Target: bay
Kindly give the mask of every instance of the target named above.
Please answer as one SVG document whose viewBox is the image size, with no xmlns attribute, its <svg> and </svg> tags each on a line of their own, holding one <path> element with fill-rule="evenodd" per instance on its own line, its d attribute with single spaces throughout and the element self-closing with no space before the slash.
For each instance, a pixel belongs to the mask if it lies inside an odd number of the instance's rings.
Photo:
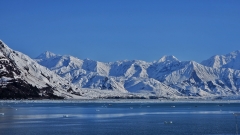
<svg viewBox="0 0 240 135">
<path fill-rule="evenodd" d="M 170 103 L 93 103 L 83 103 L 79 102 L 73 103 L 40 103 L 9 102 L 5 103 L 0 103 L 0 135 L 51 135 L 55 134 L 60 135 L 70 134 L 79 135 L 138 135 L 167 135 L 171 134 L 188 135 L 235 135 L 240 116 L 236 117 L 232 114 L 235 113 L 240 112 L 240 103 L 176 103 L 178 102 Z"/>
</svg>

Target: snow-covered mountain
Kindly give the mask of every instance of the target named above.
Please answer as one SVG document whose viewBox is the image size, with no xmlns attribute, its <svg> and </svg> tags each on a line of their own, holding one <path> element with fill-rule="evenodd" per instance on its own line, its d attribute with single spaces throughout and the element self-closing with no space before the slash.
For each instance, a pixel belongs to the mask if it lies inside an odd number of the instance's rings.
<svg viewBox="0 0 240 135">
<path fill-rule="evenodd" d="M 0 41 L 0 98 L 3 99 L 16 98 L 20 99 L 25 98 L 33 98 L 37 99 L 44 98 L 81 98 L 81 93 L 80 89 L 73 85 L 63 78 L 46 68 L 40 65 L 29 57 L 20 52 L 10 49 L 7 45 Z M 49 54 L 49 58 L 53 56 Z"/>
<path fill-rule="evenodd" d="M 225 55 L 217 55 L 213 56 L 207 60 L 206 60 L 200 63 L 206 66 L 212 67 L 215 68 L 229 68 L 237 70 L 240 70 L 240 50 L 236 50 L 238 51 L 235 51 Z"/>
<path fill-rule="evenodd" d="M 37 99 L 46 98 L 75 98 L 73 99 L 85 98 L 162 98 L 210 97 L 235 96 L 240 94 L 240 51 L 236 51 L 225 55 L 216 55 L 207 60 L 203 61 L 201 64 L 194 61 L 181 61 L 173 56 L 164 56 L 157 61 L 151 62 L 147 62 L 139 60 L 126 60 L 106 63 L 87 59 L 82 60 L 78 58 L 68 55 L 59 55 L 49 52 L 43 53 L 34 60 L 22 53 L 11 49 L 0 40 L 0 99 L 19 98 L 33 98 Z"/>
<path fill-rule="evenodd" d="M 223 96 L 238 95 L 240 88 L 240 71 L 238 69 L 236 61 L 240 60 L 238 55 L 240 51 L 236 51 L 224 59 L 225 63 L 221 66 L 215 62 L 208 62 L 206 61 L 201 64 L 193 61 L 179 61 L 175 56 L 164 56 L 156 62 L 147 62 L 139 60 L 110 62 L 112 63 L 105 63 L 88 59 L 82 60 L 72 56 L 66 55 L 57 55 L 53 53 L 46 52 L 37 57 L 36 61 L 40 64 L 48 68 L 79 87 L 120 92 L 123 93 L 149 93 L 158 97 L 180 97 L 191 96 L 196 97 Z M 226 66 L 226 63 L 231 64 L 232 69 Z M 230 61 L 230 57 L 235 60 Z M 212 63 L 213 67 L 211 64 L 203 64 L 206 63 Z"/>
</svg>

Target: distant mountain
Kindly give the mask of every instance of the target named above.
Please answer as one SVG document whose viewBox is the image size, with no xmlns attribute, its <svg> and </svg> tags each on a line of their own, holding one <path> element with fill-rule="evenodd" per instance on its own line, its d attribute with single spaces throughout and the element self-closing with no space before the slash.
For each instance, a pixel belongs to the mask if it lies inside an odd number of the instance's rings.
<svg viewBox="0 0 240 135">
<path fill-rule="evenodd" d="M 164 56 L 157 61 L 151 62 L 147 62 L 139 60 L 126 60 L 106 63 L 87 59 L 82 60 L 78 58 L 68 55 L 58 55 L 50 52 L 46 52 L 40 55 L 34 60 L 22 53 L 11 49 L 0 40 L 0 99 L 24 99 L 28 98 L 39 99 L 47 98 L 52 99 L 64 99 L 105 98 L 198 98 L 235 97 L 240 94 L 240 51 L 236 51 L 225 55 L 216 55 L 200 63 L 193 61 L 181 61 L 173 56 Z"/>
<path fill-rule="evenodd" d="M 66 55 L 58 55 L 48 52 L 42 54 L 36 58 L 37 62 L 53 71 L 62 77 L 70 81 L 78 87 L 121 92 L 122 93 L 138 93 L 151 94 L 157 97 L 202 97 L 225 96 L 239 95 L 240 85 L 240 74 L 238 61 L 239 59 L 239 51 L 237 51 L 221 58 L 218 62 L 211 59 L 205 61 L 201 64 L 194 61 L 179 61 L 175 56 L 164 56 L 156 62 L 147 62 L 139 60 L 110 62 L 111 63 L 105 63 L 88 59 L 82 60 L 72 56 Z"/>
<path fill-rule="evenodd" d="M 80 90 L 76 87 L 67 81 L 45 67 L 38 64 L 38 63 L 27 56 L 17 51 L 10 49 L 7 45 L 0 41 L 0 99 L 25 99 L 30 98 L 37 99 L 48 98 L 52 99 L 71 98 L 81 98 Z M 49 54 L 45 54 L 45 58 L 49 58 L 54 55 Z"/>
<path fill-rule="evenodd" d="M 62 77 L 70 81 L 80 87 L 87 88 L 96 89 L 108 89 L 115 90 L 123 92 L 127 92 L 124 88 L 119 82 L 121 80 L 111 78 L 107 78 L 110 72 L 110 66 L 108 63 L 104 63 L 90 60 L 89 59 L 81 60 L 72 56 L 64 55 L 62 56 L 53 54 L 52 57 L 48 57 L 46 56 L 50 53 L 49 52 L 45 52 L 38 57 L 36 59 L 37 62 L 42 65 L 48 68 L 58 74 Z"/>
<path fill-rule="evenodd" d="M 200 63 L 202 64 L 209 67 L 218 68 L 229 68 L 237 70 L 240 70 L 240 50 L 236 51 L 235 51 L 225 55 L 217 55 L 213 56 L 207 60 L 206 60 Z"/>
</svg>

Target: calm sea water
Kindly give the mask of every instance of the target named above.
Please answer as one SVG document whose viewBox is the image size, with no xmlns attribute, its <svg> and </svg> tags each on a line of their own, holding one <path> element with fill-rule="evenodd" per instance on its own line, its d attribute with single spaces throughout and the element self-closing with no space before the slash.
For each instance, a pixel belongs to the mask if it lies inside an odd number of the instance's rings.
<svg viewBox="0 0 240 135">
<path fill-rule="evenodd" d="M 0 135 L 51 135 L 55 134 L 58 135 L 66 134 L 81 135 L 159 135 L 164 134 L 168 135 L 170 134 L 177 135 L 175 134 L 184 135 L 201 135 L 205 134 L 208 135 L 227 134 L 232 135 L 236 134 L 236 122 L 239 122 L 239 128 L 240 126 L 239 116 L 235 118 L 233 114 L 235 112 L 240 112 L 240 103 L 226 103 L 222 104 L 212 103 L 109 103 L 32 103 L 0 103 Z"/>
</svg>

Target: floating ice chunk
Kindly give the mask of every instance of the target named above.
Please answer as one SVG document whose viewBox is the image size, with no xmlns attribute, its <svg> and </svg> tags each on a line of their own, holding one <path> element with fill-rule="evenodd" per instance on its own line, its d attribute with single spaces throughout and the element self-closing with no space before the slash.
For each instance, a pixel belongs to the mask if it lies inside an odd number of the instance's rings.
<svg viewBox="0 0 240 135">
<path fill-rule="evenodd" d="M 63 115 L 64 118 L 70 117 L 67 115 Z"/>
<path fill-rule="evenodd" d="M 175 108 L 175 106 L 170 106 L 173 108 Z"/>
<path fill-rule="evenodd" d="M 174 122 L 170 121 L 164 121 L 164 124 L 172 124 Z"/>
</svg>

